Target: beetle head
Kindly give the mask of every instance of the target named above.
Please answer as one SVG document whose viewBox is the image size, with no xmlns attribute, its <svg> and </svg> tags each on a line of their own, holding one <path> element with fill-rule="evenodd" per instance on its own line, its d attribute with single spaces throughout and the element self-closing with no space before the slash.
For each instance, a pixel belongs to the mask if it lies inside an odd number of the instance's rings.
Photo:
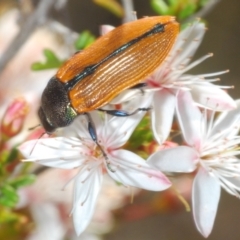
<svg viewBox="0 0 240 240">
<path fill-rule="evenodd" d="M 51 133 L 55 131 L 56 128 L 63 127 L 67 126 L 72 123 L 72 122 L 77 115 L 76 113 L 70 105 L 68 94 L 64 87 L 64 84 L 59 81 L 58 81 L 56 77 L 53 77 L 48 83 L 48 84 L 43 92 L 41 102 L 41 106 L 39 109 L 38 114 L 42 125 L 46 131 L 47 133 Z"/>
</svg>

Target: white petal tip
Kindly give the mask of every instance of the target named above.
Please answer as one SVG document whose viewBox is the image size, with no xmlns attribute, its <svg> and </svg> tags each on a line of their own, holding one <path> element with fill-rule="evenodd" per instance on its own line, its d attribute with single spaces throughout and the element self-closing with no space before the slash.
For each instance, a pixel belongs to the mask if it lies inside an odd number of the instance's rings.
<svg viewBox="0 0 240 240">
<path fill-rule="evenodd" d="M 201 234 L 204 238 L 208 238 L 211 233 L 211 230 L 207 229 L 203 230 L 198 229 Z"/>
</svg>

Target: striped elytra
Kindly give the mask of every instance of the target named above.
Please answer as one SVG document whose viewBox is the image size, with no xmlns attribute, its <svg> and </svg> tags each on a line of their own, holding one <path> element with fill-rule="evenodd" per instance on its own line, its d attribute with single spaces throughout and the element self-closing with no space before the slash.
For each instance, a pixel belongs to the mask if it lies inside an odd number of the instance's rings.
<svg viewBox="0 0 240 240">
<path fill-rule="evenodd" d="M 80 114 L 97 109 L 107 104 L 116 96 L 124 90 L 136 85 L 141 82 L 157 68 L 164 60 L 171 49 L 174 43 L 179 30 L 179 26 L 174 17 L 168 16 L 158 16 L 154 17 L 148 17 L 124 24 L 116 28 L 100 38 L 88 48 L 72 56 L 57 72 L 56 77 L 60 82 L 64 83 L 66 90 L 67 88 L 70 103 L 76 112 Z"/>
<path fill-rule="evenodd" d="M 97 144 L 97 137 L 92 122 L 88 113 L 93 110 L 99 109 L 108 103 L 121 92 L 140 83 L 158 67 L 164 61 L 172 47 L 178 34 L 179 26 L 174 17 L 168 16 L 148 17 L 121 25 L 97 40 L 88 48 L 72 56 L 58 71 L 55 76 L 51 78 L 43 92 L 41 100 L 41 106 L 38 113 L 41 123 L 45 130 L 49 133 L 53 132 L 57 128 L 66 126 L 72 123 L 76 116 L 80 114 L 85 114 L 89 122 L 89 131 L 92 138 Z M 127 117 L 127 114 L 119 111 L 113 113 L 117 116 L 123 115 Z"/>
</svg>

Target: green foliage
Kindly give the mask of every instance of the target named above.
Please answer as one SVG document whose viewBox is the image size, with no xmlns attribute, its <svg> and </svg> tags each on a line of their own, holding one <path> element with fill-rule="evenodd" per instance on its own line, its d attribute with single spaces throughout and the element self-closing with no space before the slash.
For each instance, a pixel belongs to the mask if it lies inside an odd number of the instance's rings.
<svg viewBox="0 0 240 240">
<path fill-rule="evenodd" d="M 180 13 L 179 11 L 179 19 L 182 20 L 190 16 L 195 13 L 197 8 L 196 4 L 192 3 L 187 4 L 189 5 L 185 5 L 181 11 Z"/>
<path fill-rule="evenodd" d="M 144 144 L 151 142 L 153 140 L 153 136 L 152 132 L 149 127 L 150 125 L 150 120 L 149 116 L 145 116 L 139 124 L 133 133 L 130 139 L 129 140 L 129 146 L 134 149 L 136 149 L 140 147 Z"/>
<path fill-rule="evenodd" d="M 38 71 L 50 69 L 58 69 L 65 61 L 58 58 L 57 56 L 52 50 L 48 49 L 44 49 L 43 52 L 44 58 L 45 56 L 45 61 L 43 62 L 35 62 L 31 65 L 31 69 L 34 71 Z M 83 32 L 79 34 L 79 36 L 74 45 L 77 51 L 83 50 L 95 41 L 95 36 L 89 31 L 83 31 Z"/>
<path fill-rule="evenodd" d="M 32 184 L 35 180 L 35 175 L 31 174 L 17 176 L 16 178 L 10 179 L 8 177 L 8 173 L 9 172 L 5 171 L 5 180 L 1 183 L 0 188 L 0 205 L 7 207 L 15 207 L 19 199 L 18 196 L 17 190 L 22 187 Z"/>
<path fill-rule="evenodd" d="M 82 50 L 89 46 L 90 45 L 95 41 L 95 37 L 90 31 L 86 30 L 82 32 L 79 35 L 79 36 L 75 42 L 75 47 L 77 51 Z"/>
<path fill-rule="evenodd" d="M 94 3 L 104 8 L 118 17 L 123 17 L 124 13 L 124 10 L 120 4 L 117 0 L 93 0 Z"/>
<path fill-rule="evenodd" d="M 152 8 L 160 15 L 167 15 L 169 12 L 169 7 L 164 0 L 152 0 L 151 3 Z"/>
<path fill-rule="evenodd" d="M 10 208 L 14 207 L 17 203 L 19 198 L 17 193 L 15 189 L 10 185 L 8 184 L 4 184 L 0 189 L 0 205 L 7 207 L 11 207 Z"/>
<path fill-rule="evenodd" d="M 10 181 L 9 184 L 15 189 L 19 189 L 17 188 L 23 187 L 28 185 L 32 185 L 30 184 L 34 183 L 35 179 L 36 179 L 35 175 L 31 174 L 28 175 L 20 176 Z"/>
<path fill-rule="evenodd" d="M 18 155 L 18 151 L 16 147 L 14 147 L 10 150 L 11 151 L 7 153 L 9 154 L 6 154 L 5 158 L 5 162 L 7 163 L 11 163 L 12 162 L 16 159 Z"/>
<path fill-rule="evenodd" d="M 200 0 L 199 2 L 199 6 L 202 7 L 203 7 L 210 1 L 208 0 Z"/>
<path fill-rule="evenodd" d="M 169 15 L 176 16 L 179 21 L 185 20 L 186 19 L 191 16 L 197 12 L 209 2 L 209 0 L 151 0 L 150 2 L 153 9 L 157 14 L 162 15 Z"/>
<path fill-rule="evenodd" d="M 0 223 L 4 223 L 19 222 L 21 218 L 19 214 L 15 212 L 14 208 L 15 208 L 19 200 L 18 190 L 23 187 L 27 186 L 31 184 L 35 181 L 35 175 L 29 173 L 29 164 L 24 164 L 24 165 L 20 162 L 20 158 L 19 153 L 16 147 L 9 148 L 8 150 L 7 145 L 1 138 L 0 143 Z"/>
<path fill-rule="evenodd" d="M 46 59 L 45 62 L 36 62 L 32 64 L 31 69 L 35 71 L 50 69 L 58 68 L 62 65 L 64 61 L 60 60 L 52 50 L 48 49 L 44 49 L 43 53 Z"/>
<path fill-rule="evenodd" d="M 146 158 L 148 155 L 144 148 L 150 144 L 154 141 L 154 138 L 149 126 L 151 125 L 150 123 L 150 119 L 148 115 L 146 115 L 139 124 L 133 133 L 126 145 L 125 148 L 129 149 L 129 150 L 134 152 L 144 158 Z"/>
</svg>

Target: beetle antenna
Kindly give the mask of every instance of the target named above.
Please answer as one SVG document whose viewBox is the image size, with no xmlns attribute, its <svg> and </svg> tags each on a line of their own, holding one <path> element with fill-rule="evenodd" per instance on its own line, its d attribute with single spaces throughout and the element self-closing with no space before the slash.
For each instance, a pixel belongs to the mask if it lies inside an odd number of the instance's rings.
<svg viewBox="0 0 240 240">
<path fill-rule="evenodd" d="M 29 131 L 33 130 L 38 127 L 42 125 L 40 124 L 36 124 L 38 125 L 28 128 Z"/>
<path fill-rule="evenodd" d="M 48 132 L 43 132 L 38 138 L 34 145 L 33 146 L 30 152 L 30 156 L 31 156 L 34 149 L 39 141 L 43 136 L 43 135 L 47 133 Z"/>
</svg>

